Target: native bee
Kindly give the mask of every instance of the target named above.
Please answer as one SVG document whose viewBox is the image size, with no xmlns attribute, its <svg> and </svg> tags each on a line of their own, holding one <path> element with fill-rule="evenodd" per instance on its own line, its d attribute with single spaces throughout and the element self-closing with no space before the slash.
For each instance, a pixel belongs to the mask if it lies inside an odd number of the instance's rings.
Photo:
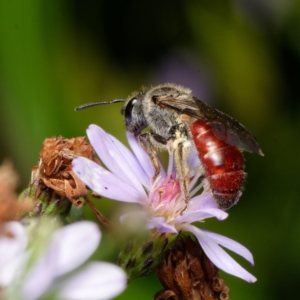
<svg viewBox="0 0 300 300">
<path fill-rule="evenodd" d="M 76 110 L 95 105 L 121 102 L 125 102 L 122 112 L 125 117 L 126 130 L 134 133 L 149 156 L 155 168 L 154 178 L 160 173 L 160 167 L 155 154 L 155 147 L 166 149 L 171 147 L 174 152 L 175 164 L 186 202 L 189 200 L 189 179 L 187 160 L 192 146 L 196 148 L 201 162 L 203 166 L 205 175 L 214 198 L 220 207 L 226 209 L 233 205 L 238 199 L 244 186 L 245 176 L 245 165 L 242 151 L 252 152 L 263 155 L 257 140 L 245 127 L 228 115 L 212 107 L 193 96 L 192 92 L 189 88 L 174 84 L 169 83 L 147 88 L 143 88 L 139 91 L 134 93 L 125 100 L 119 99 L 108 102 L 98 102 L 80 106 Z M 147 127 L 151 128 L 149 132 L 141 132 Z"/>
</svg>

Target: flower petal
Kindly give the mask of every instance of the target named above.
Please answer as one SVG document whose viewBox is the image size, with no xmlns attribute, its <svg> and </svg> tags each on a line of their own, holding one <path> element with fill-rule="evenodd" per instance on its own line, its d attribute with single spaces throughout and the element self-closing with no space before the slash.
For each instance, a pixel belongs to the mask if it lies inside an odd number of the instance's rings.
<svg viewBox="0 0 300 300">
<path fill-rule="evenodd" d="M 28 262 L 28 257 L 27 253 L 20 253 L 13 259 L 11 259 L 1 264 L 0 273 L 0 284 L 1 288 L 8 287 L 10 288 L 19 278 L 19 276 L 23 273 L 26 266 L 27 260 Z M 6 299 L 5 297 L 2 299 Z"/>
<path fill-rule="evenodd" d="M 197 151 L 195 146 L 192 146 L 190 149 L 190 153 L 187 160 L 188 164 L 193 167 L 197 167 L 199 168 L 201 164 L 201 160 L 200 162 L 198 151 Z"/>
<path fill-rule="evenodd" d="M 145 163 L 144 161 L 138 160 L 134 153 L 131 152 L 128 148 L 112 135 L 108 134 L 108 135 L 116 146 L 117 148 L 122 154 L 123 155 L 128 167 L 132 170 L 136 177 L 143 185 L 148 186 L 150 177 L 148 176 L 143 167 L 143 163 Z M 149 157 L 147 157 L 147 161 L 149 161 Z M 141 147 L 140 145 L 141 150 L 143 150 Z"/>
<path fill-rule="evenodd" d="M 228 214 L 225 212 L 219 209 L 215 209 L 211 208 L 213 209 L 203 209 L 191 211 L 187 211 L 182 215 L 178 215 L 176 218 L 176 224 L 184 223 L 186 222 L 190 223 L 199 221 L 203 220 L 207 218 L 215 217 L 219 220 L 223 220 L 227 218 Z"/>
<path fill-rule="evenodd" d="M 211 193 L 209 192 L 204 191 L 199 195 L 194 197 L 189 201 L 187 209 L 190 211 L 194 210 L 210 208 L 217 208 L 218 210 L 218 206 Z"/>
<path fill-rule="evenodd" d="M 83 157 L 80 157 L 72 161 L 73 170 L 80 179 L 92 190 L 105 197 L 115 200 L 127 202 L 143 202 L 145 196 L 137 191 L 131 186 L 120 179 L 113 174 L 108 171 L 94 162 L 90 160 Z"/>
<path fill-rule="evenodd" d="M 27 299 L 34 300 L 38 298 L 49 288 L 56 277 L 64 274 L 76 268 L 88 259 L 90 256 L 97 248 L 101 238 L 101 234 L 99 228 L 95 223 L 88 221 L 81 221 L 61 228 L 55 233 L 49 246 L 46 252 L 31 270 L 24 283 L 22 290 Z"/>
<path fill-rule="evenodd" d="M 13 283 L 18 273 L 21 273 L 27 260 L 27 256 L 25 254 L 25 250 L 27 246 L 28 242 L 28 237 L 24 227 L 21 223 L 14 221 L 10 222 L 6 222 L 2 224 L 2 235 L 0 235 L 0 286 L 5 287 Z"/>
<path fill-rule="evenodd" d="M 27 234 L 24 227 L 21 223 L 16 221 L 6 222 L 2 224 L 3 228 L 1 228 L 1 232 L 4 233 L 0 235 L 0 266 L 4 262 L 6 262 L 11 259 L 16 257 L 21 253 L 23 253 L 27 246 L 28 240 Z"/>
<path fill-rule="evenodd" d="M 95 262 L 89 264 L 82 270 L 77 274 L 63 284 L 63 288 L 59 291 L 60 299 L 73 300 L 81 300 L 85 299 L 94 300 L 103 300 L 112 299 L 123 291 L 126 287 L 127 283 L 126 274 L 122 269 L 115 265 L 109 263 L 99 262 Z"/>
<path fill-rule="evenodd" d="M 251 274 L 242 267 L 231 257 L 205 232 L 194 226 L 188 225 L 182 225 L 181 228 L 191 232 L 195 235 L 199 242 L 202 248 L 212 263 L 220 269 L 228 273 L 243 279 L 251 283 L 256 281 L 257 279 Z"/>
<path fill-rule="evenodd" d="M 92 145 L 101 160 L 112 173 L 117 177 L 123 181 L 127 183 L 133 187 L 142 194 L 146 194 L 141 184 L 141 181 L 148 182 L 149 180 L 140 165 L 137 161 L 135 156 L 120 142 L 112 136 L 106 133 L 103 129 L 96 125 L 90 125 L 87 130 L 87 134 Z"/>
<path fill-rule="evenodd" d="M 251 253 L 248 249 L 239 243 L 227 237 L 220 235 L 216 233 L 205 230 L 203 230 L 206 234 L 207 235 L 211 238 L 218 244 L 238 254 L 244 258 L 248 261 L 253 265 L 254 265 L 253 255 Z"/>
<path fill-rule="evenodd" d="M 30 271 L 25 280 L 22 287 L 22 293 L 26 300 L 34 300 L 38 298 L 45 293 L 45 292 L 50 286 L 54 280 L 56 275 L 56 271 L 57 253 L 54 249 L 50 249 L 53 251 L 48 251 L 47 254 L 42 257 L 34 266 Z"/>
<path fill-rule="evenodd" d="M 88 259 L 97 248 L 100 242 L 101 238 L 101 233 L 98 226 L 94 223 L 90 221 L 81 221 L 63 227 L 56 232 L 53 238 L 52 245 L 53 248 L 59 249 L 58 254 L 56 258 L 57 262 L 57 266 L 56 275 L 58 276 L 66 273 L 76 268 Z"/>
<path fill-rule="evenodd" d="M 154 217 L 150 219 L 148 223 L 148 228 L 150 229 L 157 228 L 160 232 L 165 233 L 169 232 L 174 233 L 178 233 L 177 229 L 176 229 L 174 224 L 171 224 L 167 223 L 164 217 Z"/>
<path fill-rule="evenodd" d="M 149 157 L 145 151 L 138 142 L 136 137 L 131 133 L 127 131 L 126 134 L 128 142 L 136 157 L 146 173 L 149 179 L 153 177 L 155 172 L 154 168 Z M 164 176 L 165 176 L 165 171 L 158 157 L 157 157 L 159 164 L 160 162 L 161 167 L 161 171 L 159 175 Z"/>
</svg>

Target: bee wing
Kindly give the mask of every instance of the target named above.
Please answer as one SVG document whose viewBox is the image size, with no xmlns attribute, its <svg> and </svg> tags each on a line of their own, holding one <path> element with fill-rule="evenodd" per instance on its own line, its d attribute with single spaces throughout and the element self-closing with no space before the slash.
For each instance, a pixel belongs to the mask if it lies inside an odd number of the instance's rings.
<svg viewBox="0 0 300 300">
<path fill-rule="evenodd" d="M 180 96 L 179 98 L 168 96 L 160 96 L 158 100 L 158 104 L 177 110 L 182 113 L 203 121 L 210 125 L 216 137 L 228 144 L 236 146 L 242 150 L 256 153 L 263 155 L 259 145 L 256 139 L 244 126 L 234 119 L 226 114 L 218 110 L 211 107 L 195 97 L 182 99 Z"/>
</svg>

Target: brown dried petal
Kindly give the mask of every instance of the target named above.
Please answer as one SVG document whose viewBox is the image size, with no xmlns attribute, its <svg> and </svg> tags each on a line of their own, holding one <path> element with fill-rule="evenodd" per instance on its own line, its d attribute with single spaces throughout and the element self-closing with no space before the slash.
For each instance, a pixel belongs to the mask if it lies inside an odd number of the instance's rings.
<svg viewBox="0 0 300 300">
<path fill-rule="evenodd" d="M 215 278 L 214 282 L 213 280 L 213 286 L 212 284 L 214 291 L 218 292 L 222 292 L 224 290 L 225 284 L 224 280 L 221 278 Z"/>
<path fill-rule="evenodd" d="M 168 290 L 164 290 L 159 292 L 155 295 L 154 299 L 157 300 L 179 300 L 179 299 L 176 294 L 172 291 Z"/>
<path fill-rule="evenodd" d="M 228 294 L 224 292 L 223 291 L 220 295 L 220 300 L 229 300 L 230 299 Z"/>
</svg>

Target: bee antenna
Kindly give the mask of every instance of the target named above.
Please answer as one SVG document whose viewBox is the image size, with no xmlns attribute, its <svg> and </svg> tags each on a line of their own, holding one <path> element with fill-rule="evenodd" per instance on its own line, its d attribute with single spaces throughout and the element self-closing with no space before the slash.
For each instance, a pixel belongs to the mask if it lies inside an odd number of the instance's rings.
<svg viewBox="0 0 300 300">
<path fill-rule="evenodd" d="M 95 102 L 82 105 L 75 108 L 75 111 L 77 111 L 87 108 L 94 106 L 102 105 L 107 104 L 112 104 L 120 102 L 125 102 L 125 100 L 123 99 L 114 99 L 116 100 L 108 101 Z"/>
</svg>

